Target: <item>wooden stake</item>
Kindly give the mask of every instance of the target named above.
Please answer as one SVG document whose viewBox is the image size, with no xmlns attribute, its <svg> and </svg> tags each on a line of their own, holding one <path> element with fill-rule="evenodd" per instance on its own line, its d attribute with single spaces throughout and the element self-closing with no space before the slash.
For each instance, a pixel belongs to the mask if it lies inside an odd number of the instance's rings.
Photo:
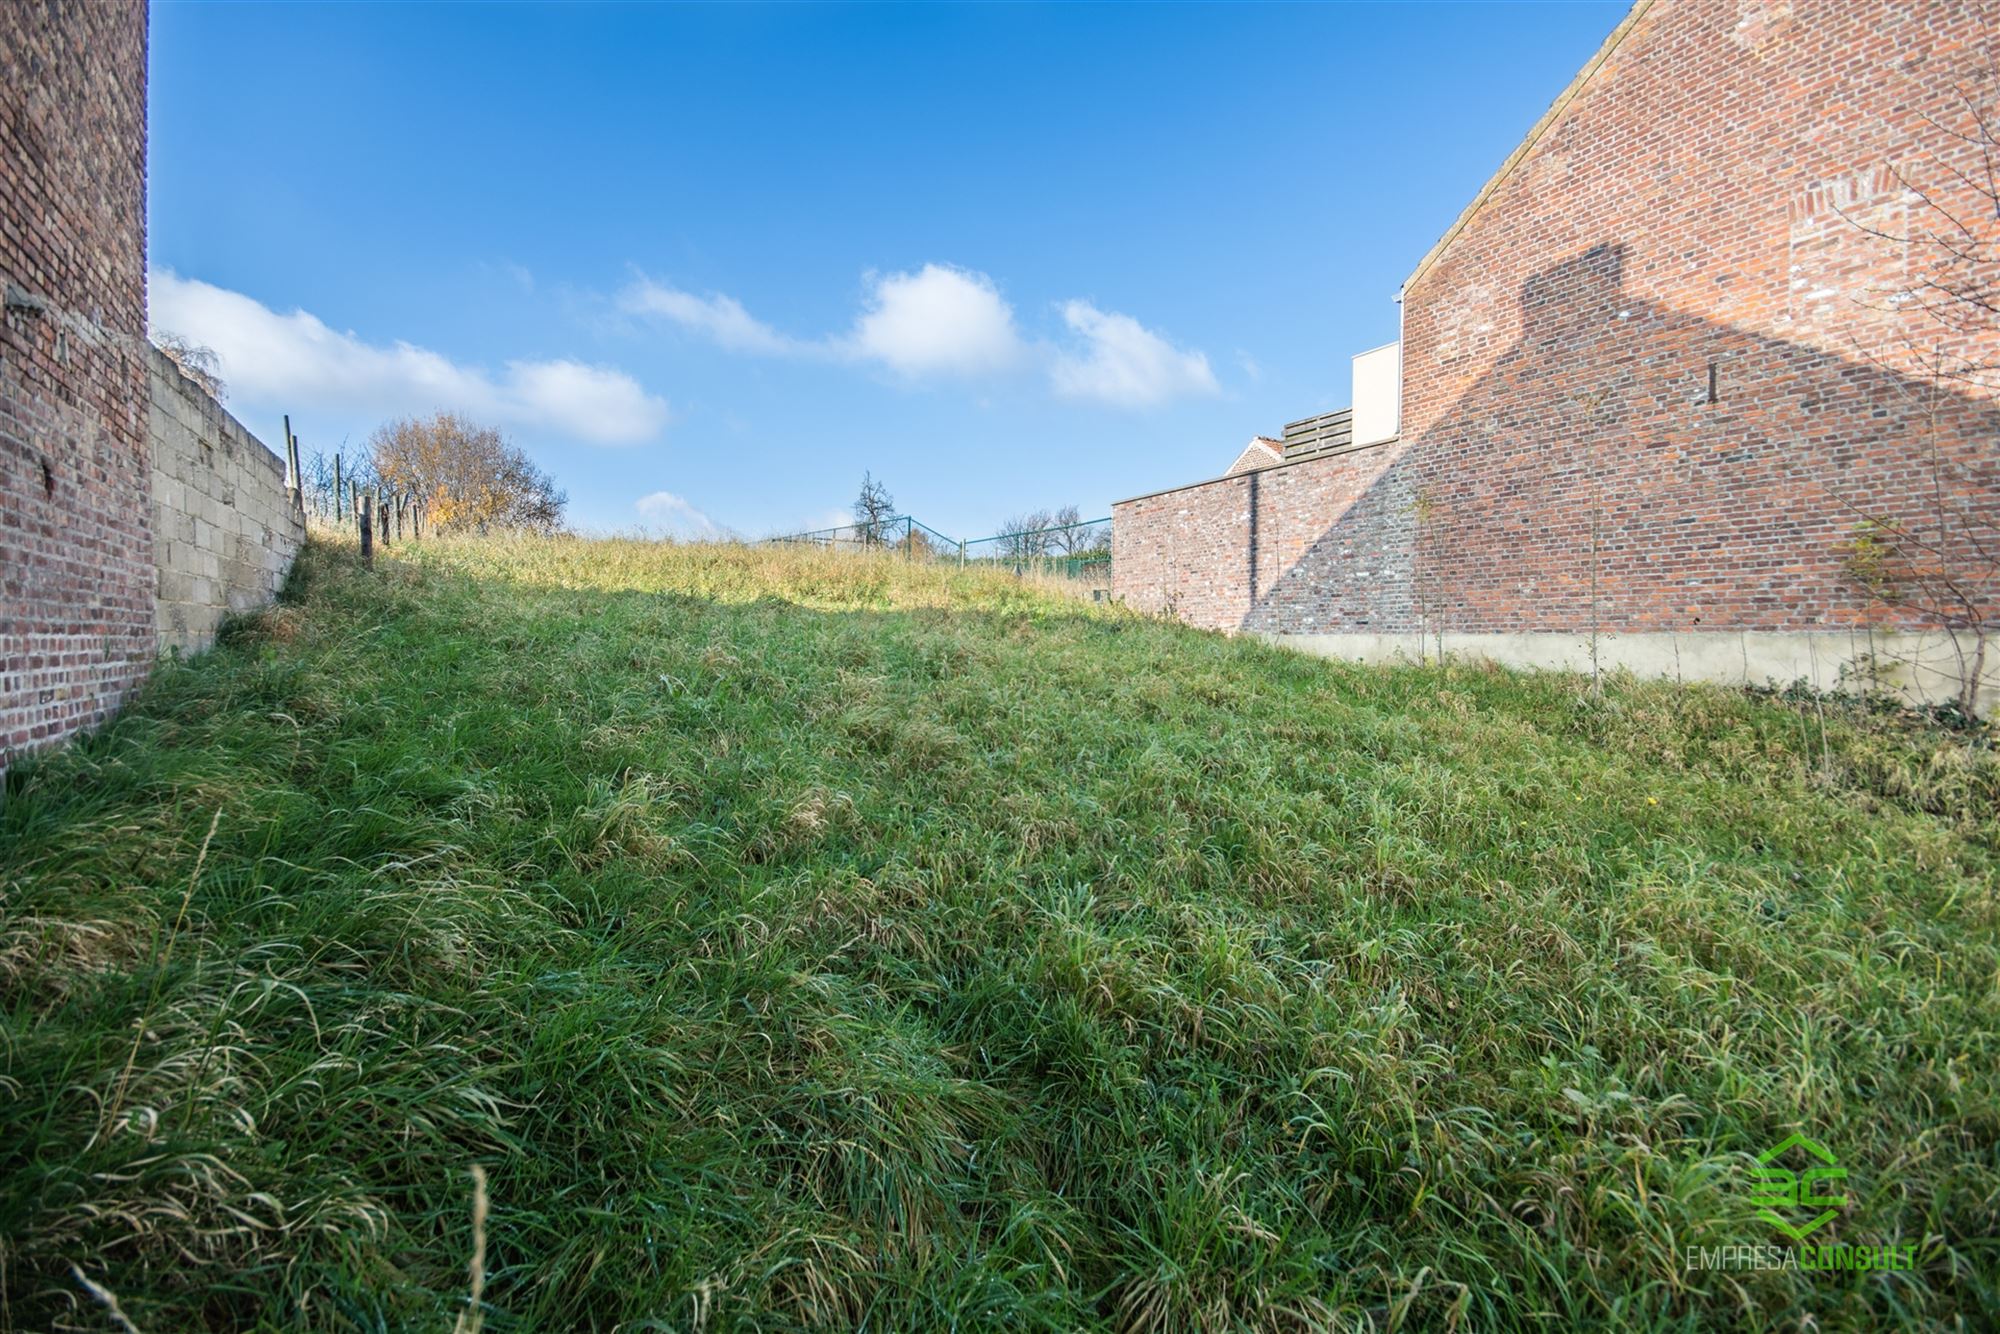
<svg viewBox="0 0 2000 1334">
<path fill-rule="evenodd" d="M 287 447 L 286 458 L 288 471 L 292 480 L 293 500 L 299 515 L 303 520 L 306 510 L 302 462 L 302 455 L 297 437 L 290 430 L 288 414 L 284 419 Z"/>
</svg>

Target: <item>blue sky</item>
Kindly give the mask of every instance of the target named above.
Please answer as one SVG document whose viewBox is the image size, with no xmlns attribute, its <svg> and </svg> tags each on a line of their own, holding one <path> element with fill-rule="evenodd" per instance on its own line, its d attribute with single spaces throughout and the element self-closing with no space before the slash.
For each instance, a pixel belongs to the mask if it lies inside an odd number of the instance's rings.
<svg viewBox="0 0 2000 1334">
<path fill-rule="evenodd" d="M 1251 435 L 1349 401 L 1349 357 L 1396 337 L 1395 288 L 1618 21 L 1624 4 L 1544 6 L 602 7 L 184 4 L 161 0 L 152 9 L 149 237 L 153 323 L 218 349 L 233 410 L 270 442 L 285 411 L 308 448 L 356 447 L 387 416 L 451 407 L 497 422 L 567 488 L 580 527 L 758 535 L 834 520 L 872 469 L 906 510 L 952 536 L 984 536 L 1015 512 L 1070 503 L 1103 515 L 1113 499 L 1219 473 Z"/>
</svg>

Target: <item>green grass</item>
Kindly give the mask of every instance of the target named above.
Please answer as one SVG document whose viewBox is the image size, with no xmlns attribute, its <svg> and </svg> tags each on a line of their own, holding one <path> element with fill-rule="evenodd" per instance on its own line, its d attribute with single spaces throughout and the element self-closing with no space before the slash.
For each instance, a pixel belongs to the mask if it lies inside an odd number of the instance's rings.
<svg viewBox="0 0 2000 1334">
<path fill-rule="evenodd" d="M 993 575 L 787 550 L 560 541 L 407 546 L 370 575 L 338 547 L 306 551 L 287 600 L 190 664 L 168 664 L 114 726 L 8 775 L 0 831 L 0 1329 L 109 1328 L 111 1299 L 138 1328 L 447 1329 L 468 1307 L 473 1164 L 487 1171 L 483 1328 L 1152 1330 L 1989 1327 L 2000 1317 L 2000 770 L 1990 738 L 1821 702 L 1487 669 L 1343 666 L 1072 601 Z M 1849 1207 L 1814 1240 L 1915 1245 L 1912 1273 L 1688 1272 L 1685 1248 L 1780 1241 L 1748 1202 L 1752 1157 L 1796 1129 L 1825 1142 L 1848 1169 Z"/>
</svg>

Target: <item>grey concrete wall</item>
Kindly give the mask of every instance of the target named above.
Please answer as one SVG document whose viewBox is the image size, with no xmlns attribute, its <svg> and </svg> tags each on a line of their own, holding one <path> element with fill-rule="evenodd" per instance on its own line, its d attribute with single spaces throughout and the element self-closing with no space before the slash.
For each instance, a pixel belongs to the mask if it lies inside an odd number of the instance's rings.
<svg viewBox="0 0 2000 1334">
<path fill-rule="evenodd" d="M 164 354 L 149 346 L 149 423 L 151 440 L 154 555 L 157 568 L 156 628 L 159 651 L 193 653 L 209 647 L 224 616 L 266 605 L 280 588 L 305 537 L 305 522 L 288 488 L 285 462 L 180 371 Z"/>
<path fill-rule="evenodd" d="M 1711 631 L 1606 633 L 1596 637 L 1576 632 L 1447 633 L 1420 643 L 1416 633 L 1263 634 L 1267 641 L 1317 655 L 1373 663 L 1414 662 L 1441 652 L 1451 657 L 1483 659 L 1508 666 L 1582 673 L 1625 670 L 1638 676 L 1739 685 L 1786 685 L 1803 680 L 1824 691 L 1864 685 L 1898 695 L 1913 704 L 1942 704 L 1955 699 L 1961 681 L 1969 679 L 1973 640 L 1964 634 L 1956 641 L 1942 632 L 1855 629 L 1831 632 Z M 2000 713 L 2000 661 L 1987 662 L 1974 708 L 1984 717 Z"/>
</svg>

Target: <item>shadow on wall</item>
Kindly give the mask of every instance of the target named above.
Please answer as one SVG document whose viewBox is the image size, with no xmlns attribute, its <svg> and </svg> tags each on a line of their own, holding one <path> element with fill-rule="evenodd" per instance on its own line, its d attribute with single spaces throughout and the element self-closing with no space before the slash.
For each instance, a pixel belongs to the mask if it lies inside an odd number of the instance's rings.
<svg viewBox="0 0 2000 1334">
<path fill-rule="evenodd" d="M 1258 591 L 1258 553 L 1250 554 L 1251 605 L 1239 628 L 1264 633 L 1456 633 L 1845 630 L 1920 626 L 1924 617 L 1886 607 L 1853 577 L 1848 550 L 1863 519 L 1889 519 L 1947 543 L 1944 562 L 1976 562 L 2000 534 L 2000 408 L 1880 363 L 1691 316 L 1625 293 L 1623 246 L 1597 246 L 1531 277 L 1520 291 L 1521 336 L 1427 425 L 1421 425 L 1371 487 L 1289 565 Z M 1406 351 L 1405 368 L 1447 382 L 1454 362 L 1474 358 L 1420 345 Z"/>
<path fill-rule="evenodd" d="M 1262 633 L 1310 633 L 1334 627 L 1349 631 L 1395 633 L 1414 628 L 1413 561 L 1416 514 L 1406 464 L 1408 444 L 1388 446 L 1378 458 L 1359 453 L 1306 463 L 1303 467 L 1367 469 L 1361 492 L 1339 510 L 1336 520 L 1287 565 L 1281 552 L 1263 552 L 1259 529 L 1272 526 L 1262 517 L 1255 472 L 1249 500 L 1248 611 L 1237 628 Z"/>
</svg>

